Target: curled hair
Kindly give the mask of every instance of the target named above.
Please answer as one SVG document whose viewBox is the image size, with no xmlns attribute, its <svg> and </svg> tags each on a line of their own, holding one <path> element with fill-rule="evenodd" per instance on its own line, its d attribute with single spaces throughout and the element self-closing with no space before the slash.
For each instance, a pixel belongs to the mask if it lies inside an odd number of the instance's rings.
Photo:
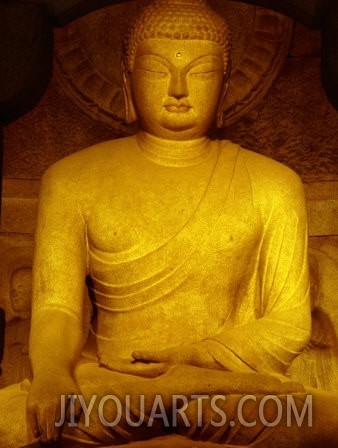
<svg viewBox="0 0 338 448">
<path fill-rule="evenodd" d="M 138 44 L 148 39 L 204 40 L 214 42 L 218 44 L 223 48 L 224 54 L 224 65 L 226 68 L 229 63 L 231 44 L 231 35 L 229 27 L 225 20 L 212 9 L 207 4 L 205 0 L 154 0 L 149 6 L 145 7 L 134 23 L 125 37 L 122 63 L 126 71 L 131 72 L 133 67 Z"/>
</svg>

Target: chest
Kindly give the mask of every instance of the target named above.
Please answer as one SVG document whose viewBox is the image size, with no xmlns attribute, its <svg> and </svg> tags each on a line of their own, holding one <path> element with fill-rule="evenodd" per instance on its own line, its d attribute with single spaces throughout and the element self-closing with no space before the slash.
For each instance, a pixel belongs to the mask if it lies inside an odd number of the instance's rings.
<svg viewBox="0 0 338 448">
<path fill-rule="evenodd" d="M 87 222 L 87 234 L 90 246 L 107 253 L 116 253 L 130 250 L 141 246 L 149 251 L 171 239 L 187 226 L 196 213 L 207 191 L 210 174 L 199 175 L 182 170 L 165 176 L 153 175 L 149 173 L 145 176 L 139 176 L 137 180 L 130 175 L 116 181 L 105 188 L 100 196 L 91 206 Z"/>
</svg>

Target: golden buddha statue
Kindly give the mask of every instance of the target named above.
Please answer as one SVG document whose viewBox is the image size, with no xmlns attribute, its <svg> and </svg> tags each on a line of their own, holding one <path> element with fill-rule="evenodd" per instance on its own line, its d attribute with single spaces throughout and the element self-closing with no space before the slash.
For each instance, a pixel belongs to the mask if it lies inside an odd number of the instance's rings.
<svg viewBox="0 0 338 448">
<path fill-rule="evenodd" d="M 221 127 L 223 106 L 230 70 L 230 34 L 228 26 L 203 0 L 154 0 L 139 16 L 127 37 L 122 64 L 127 121 L 139 120 L 140 130 L 135 136 L 102 143 L 65 157 L 47 170 L 42 182 L 36 239 L 30 352 L 33 374 L 33 383 L 5 389 L 0 393 L 0 406 L 15 395 L 15 410 L 0 417 L 6 447 L 17 447 L 34 441 L 49 442 L 62 438 L 77 446 L 115 445 L 162 436 L 170 432 L 227 446 L 282 447 L 336 447 L 337 399 L 329 394 L 313 392 L 313 424 L 306 427 L 268 424 L 276 421 L 276 412 L 290 407 L 287 397 L 293 397 L 299 412 L 310 397 L 301 384 L 291 382 L 284 373 L 309 340 L 311 320 L 309 294 L 306 210 L 301 182 L 294 172 L 280 164 L 227 141 L 210 141 L 206 135 L 215 118 Z M 91 330 L 96 345 L 83 356 L 83 300 L 86 275 L 96 311 Z M 268 407 L 265 420 L 259 419 L 259 405 L 265 402 L 273 393 L 281 405 Z M 251 397 L 240 417 L 237 411 L 244 396 Z M 226 399 L 215 410 L 215 398 L 226 395 Z M 25 405 L 26 399 L 29 423 L 25 433 Z M 226 419 L 214 425 L 216 415 L 227 415 Z M 71 397 L 65 417 L 65 400 Z M 119 408 L 117 400 L 126 405 Z"/>
</svg>

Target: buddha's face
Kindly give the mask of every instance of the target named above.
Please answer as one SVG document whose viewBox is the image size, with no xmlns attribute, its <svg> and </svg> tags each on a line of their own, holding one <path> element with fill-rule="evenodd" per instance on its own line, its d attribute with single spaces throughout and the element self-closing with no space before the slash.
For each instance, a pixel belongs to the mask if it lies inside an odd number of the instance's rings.
<svg viewBox="0 0 338 448">
<path fill-rule="evenodd" d="M 161 138 L 180 140 L 197 138 L 205 135 L 215 118 L 223 86 L 224 71 L 223 48 L 216 43 L 209 41 L 150 39 L 140 43 L 137 50 L 134 65 L 130 79 L 130 86 L 132 102 L 142 129 L 151 134 Z"/>
<path fill-rule="evenodd" d="M 31 302 L 32 285 L 31 270 L 27 268 L 23 268 L 16 271 L 12 274 L 10 286 L 10 298 L 13 310 L 16 312 L 26 312 L 30 310 Z"/>
</svg>

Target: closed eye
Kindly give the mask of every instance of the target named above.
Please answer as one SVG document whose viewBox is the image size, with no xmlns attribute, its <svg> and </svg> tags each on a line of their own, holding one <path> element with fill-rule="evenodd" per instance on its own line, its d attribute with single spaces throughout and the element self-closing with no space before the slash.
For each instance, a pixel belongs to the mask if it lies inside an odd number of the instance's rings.
<svg viewBox="0 0 338 448">
<path fill-rule="evenodd" d="M 149 58 L 143 57 L 141 57 L 137 59 L 137 63 L 136 64 L 135 69 L 152 75 L 165 76 L 169 74 L 169 69 L 165 63 L 160 59 L 156 57 Z"/>
<path fill-rule="evenodd" d="M 167 71 L 153 69 L 139 68 L 137 70 L 151 74 L 154 74 L 159 75 L 164 77 L 165 76 L 169 74 L 169 72 Z"/>
<path fill-rule="evenodd" d="M 213 57 L 207 57 L 205 58 L 201 58 L 197 59 L 194 63 L 190 64 L 191 65 L 186 68 L 188 69 L 188 73 L 192 75 L 196 75 L 214 73 L 222 70 L 223 68 L 223 62 L 221 59 Z"/>
<path fill-rule="evenodd" d="M 205 74 L 212 73 L 220 72 L 222 70 L 213 69 L 215 70 L 207 70 L 191 71 L 190 74 L 193 75 Z"/>
<path fill-rule="evenodd" d="M 221 72 L 220 70 L 212 70 L 208 71 L 197 71 L 191 72 L 188 74 L 192 77 L 199 79 L 208 79 L 214 76 L 216 75 L 214 74 Z"/>
</svg>

